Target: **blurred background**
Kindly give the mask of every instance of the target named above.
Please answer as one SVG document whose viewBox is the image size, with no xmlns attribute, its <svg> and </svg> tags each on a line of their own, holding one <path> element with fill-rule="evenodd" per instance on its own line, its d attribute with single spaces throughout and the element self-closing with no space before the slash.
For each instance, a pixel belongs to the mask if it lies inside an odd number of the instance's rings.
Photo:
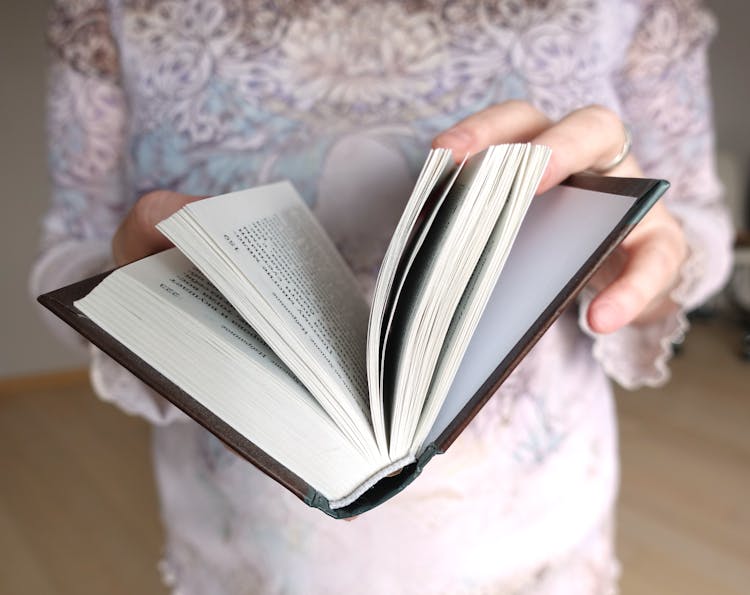
<svg viewBox="0 0 750 595">
<path fill-rule="evenodd" d="M 3 123 L 0 144 L 0 178 L 5 189 L 4 212 L 0 218 L 0 334 L 0 593 L 163 593 L 156 570 L 161 538 L 148 456 L 148 430 L 144 424 L 94 400 L 88 387 L 84 356 L 57 343 L 44 326 L 27 289 L 28 272 L 37 250 L 39 223 L 48 201 L 44 143 L 44 28 L 48 2 L 41 0 L 4 0 L 0 28 L 0 115 Z M 750 366 L 742 309 L 735 302 L 748 306 L 750 257 L 739 248 L 735 284 L 711 307 L 710 316 L 696 321 L 673 367 L 673 381 L 663 390 L 618 394 L 623 446 L 623 483 L 619 514 L 619 547 L 624 566 L 623 593 L 747 593 L 750 582 Z M 720 31 L 711 51 L 720 172 L 739 233 L 749 229 L 748 176 L 750 169 L 750 38 L 747 34 L 750 4 L 742 0 L 706 0 L 719 21 Z"/>
</svg>

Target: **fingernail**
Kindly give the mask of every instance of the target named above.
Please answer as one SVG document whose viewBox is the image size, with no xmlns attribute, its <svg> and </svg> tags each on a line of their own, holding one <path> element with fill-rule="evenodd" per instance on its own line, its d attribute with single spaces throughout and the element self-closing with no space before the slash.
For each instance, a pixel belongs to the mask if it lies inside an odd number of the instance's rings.
<svg viewBox="0 0 750 595">
<path fill-rule="evenodd" d="M 619 328 L 620 314 L 620 308 L 612 302 L 607 301 L 595 305 L 592 309 L 590 322 L 593 330 L 600 333 L 606 333 L 611 332 Z"/>
<path fill-rule="evenodd" d="M 466 148 L 471 144 L 472 136 L 466 131 L 460 128 L 451 128 L 436 137 L 435 142 L 436 146 L 455 149 Z"/>
<path fill-rule="evenodd" d="M 540 180 L 537 191 L 537 195 L 547 190 L 547 185 L 551 176 L 549 168 L 546 168 Z"/>
</svg>

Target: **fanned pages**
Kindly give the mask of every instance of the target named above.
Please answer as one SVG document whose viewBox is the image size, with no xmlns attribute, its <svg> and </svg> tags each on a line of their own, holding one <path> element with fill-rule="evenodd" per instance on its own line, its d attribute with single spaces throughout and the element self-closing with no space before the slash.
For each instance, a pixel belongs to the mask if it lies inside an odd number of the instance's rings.
<svg viewBox="0 0 750 595">
<path fill-rule="evenodd" d="M 212 282 L 310 391 L 355 446 L 365 455 L 377 457 L 369 414 L 365 360 L 368 307 L 358 290 L 355 279 L 325 233 L 288 182 L 229 194 L 188 205 L 158 227 Z"/>
<path fill-rule="evenodd" d="M 375 433 L 381 452 L 387 452 L 387 437 L 384 417 L 381 374 L 385 341 L 392 317 L 393 310 L 414 257 L 422 243 L 426 232 L 461 168 L 452 167 L 453 161 L 452 152 L 446 149 L 437 149 L 430 152 L 416 183 L 414 189 L 396 228 L 381 265 L 374 292 L 368 329 L 367 360 L 367 371 L 371 412 Z"/>
<path fill-rule="evenodd" d="M 488 304 L 522 304 L 494 294 L 502 284 L 506 260 L 515 272 L 520 257 L 508 259 L 520 229 L 533 231 L 524 220 L 550 156 L 549 148 L 525 144 L 497 145 L 457 163 L 449 150 L 430 151 L 385 255 L 375 287 L 372 306 L 368 307 L 350 270 L 292 185 L 282 182 L 191 203 L 157 226 L 177 247 L 118 269 L 102 279 L 83 281 L 39 300 L 257 465 L 308 502 L 337 517 L 359 514 L 401 490 L 474 414 L 497 378 L 503 378 L 585 281 L 595 267 L 664 190 L 667 184 L 655 181 L 627 181 L 627 201 L 616 182 L 583 182 L 573 192 L 551 193 L 545 213 L 558 213 L 560 234 L 574 239 L 575 260 L 564 264 L 566 284 L 545 288 L 549 296 L 524 318 L 525 335 L 505 346 L 494 373 L 472 340 L 485 332 L 482 320 L 502 320 L 519 335 L 516 312 L 485 313 Z M 595 233 L 576 235 L 573 229 L 582 204 L 594 213 Z M 613 194 L 595 193 L 596 184 L 614 188 Z M 523 273 L 532 278 L 534 266 Z"/>
<path fill-rule="evenodd" d="M 529 145 L 501 145 L 475 156 L 467 163 L 456 179 L 429 230 L 413 265 L 394 314 L 394 327 L 399 331 L 391 335 L 394 340 L 386 342 L 384 360 L 384 393 L 391 393 L 393 400 L 390 445 L 390 457 L 401 457 L 410 450 L 416 428 L 448 329 L 460 299 L 486 245 L 492 230 L 505 205 L 514 180 L 523 174 L 528 162 Z"/>
<path fill-rule="evenodd" d="M 76 306 L 91 319 L 104 327 L 124 345 L 152 363 L 160 372 L 181 386 L 202 404 L 230 420 L 239 432 L 251 436 L 257 445 L 312 484 L 321 486 L 332 497 L 344 497 L 369 476 L 368 460 L 351 445 L 309 392 L 202 274 L 178 250 L 169 250 L 120 269 L 121 274 L 111 275 Z"/>
<path fill-rule="evenodd" d="M 532 146 L 523 155 L 524 166 L 514 180 L 510 196 L 494 226 L 487 243 L 471 276 L 467 283 L 449 326 L 446 338 L 442 346 L 419 422 L 412 448 L 421 448 L 446 397 L 461 360 L 509 254 L 548 161 L 550 153 L 546 147 Z"/>
</svg>

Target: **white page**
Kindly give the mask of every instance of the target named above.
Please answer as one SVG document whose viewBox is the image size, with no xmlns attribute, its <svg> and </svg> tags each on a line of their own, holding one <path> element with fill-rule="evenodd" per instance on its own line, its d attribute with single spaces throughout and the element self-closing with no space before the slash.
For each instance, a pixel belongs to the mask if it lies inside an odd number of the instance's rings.
<svg viewBox="0 0 750 595">
<path fill-rule="evenodd" d="M 558 186 L 533 200 L 515 243 L 461 363 L 448 395 L 424 444 L 434 441 L 458 414 L 535 321 L 609 234 L 635 202 L 637 198 L 579 189 L 566 186 Z"/>
<path fill-rule="evenodd" d="M 290 370 L 198 269 L 183 255 L 176 249 L 171 249 L 133 263 L 123 268 L 119 274 L 126 276 L 141 284 L 147 289 L 202 323 L 244 352 L 248 357 L 271 366 L 294 382 L 298 382 Z"/>
<path fill-rule="evenodd" d="M 452 321 L 437 364 L 428 396 L 421 414 L 418 428 L 414 438 L 414 449 L 418 448 L 431 428 L 442 403 L 447 394 L 463 355 L 505 263 L 549 159 L 550 149 L 543 146 L 532 146 L 514 182 L 510 196 L 498 220 L 479 261 L 464 291 Z"/>
<path fill-rule="evenodd" d="M 276 304 L 281 315 L 285 314 L 290 329 L 308 345 L 312 354 L 331 369 L 333 373 L 365 407 L 367 386 L 364 366 L 367 322 L 369 310 L 349 269 L 301 200 L 296 198 L 290 184 L 283 183 L 245 192 L 246 196 L 225 195 L 190 205 L 189 211 L 212 238 L 219 239 L 220 246 L 247 276 L 269 303 Z"/>
<path fill-rule="evenodd" d="M 456 308 L 504 204 L 522 157 L 529 149 L 528 145 L 500 145 L 491 147 L 485 153 L 473 156 L 458 177 L 428 236 L 405 284 L 405 300 L 399 303 L 397 316 L 404 316 L 398 325 L 394 317 L 393 328 L 399 331 L 394 342 L 387 345 L 384 386 L 388 385 L 391 366 L 395 368 L 393 388 L 395 399 L 391 432 L 390 455 L 394 457 L 411 448 L 413 438 L 439 355 Z"/>
<path fill-rule="evenodd" d="M 369 418 L 365 364 L 366 335 L 369 310 L 352 274 L 321 227 L 289 182 L 283 182 L 192 203 L 158 226 L 203 272 L 304 384 L 362 452 L 373 454 L 377 451 Z"/>
<path fill-rule="evenodd" d="M 373 296 L 368 327 L 367 366 L 370 405 L 374 430 L 381 452 L 387 453 L 386 421 L 383 413 L 390 410 L 390 403 L 385 403 L 382 388 L 382 355 L 395 304 L 403 284 L 404 275 L 408 270 L 414 255 L 419 248 L 444 195 L 461 167 L 453 165 L 452 151 L 445 149 L 432 149 L 429 154 L 391 239 L 379 271 Z M 446 188 L 440 197 L 432 196 L 436 188 Z M 436 205 L 427 204 L 434 198 Z"/>
<path fill-rule="evenodd" d="M 74 305 L 105 331 L 233 428 L 329 498 L 336 499 L 346 497 L 382 467 L 358 453 L 317 402 L 224 300 L 214 292 L 180 253 L 175 250 L 157 254 L 113 272 L 88 295 Z"/>
</svg>

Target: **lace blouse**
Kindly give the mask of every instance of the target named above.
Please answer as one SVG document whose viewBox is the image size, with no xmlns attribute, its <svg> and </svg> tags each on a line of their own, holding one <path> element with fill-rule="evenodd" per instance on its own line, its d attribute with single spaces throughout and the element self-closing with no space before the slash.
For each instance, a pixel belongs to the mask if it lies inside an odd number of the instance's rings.
<svg viewBox="0 0 750 595">
<path fill-rule="evenodd" d="M 729 269 L 729 229 L 714 171 L 710 98 L 707 91 L 706 46 L 715 29 L 713 19 L 693 0 L 539 0 L 495 2 L 446 0 L 293 2 L 289 0 L 79 0 L 55 3 L 48 28 L 51 51 L 48 116 L 52 203 L 43 223 L 43 245 L 31 278 L 35 294 L 110 267 L 110 237 L 137 197 L 159 187 L 197 195 L 210 195 L 289 178 L 314 210 L 369 294 L 387 242 L 433 136 L 466 115 L 508 98 L 527 99 L 553 119 L 592 102 L 607 105 L 632 126 L 635 153 L 646 174 L 671 179 L 672 188 L 664 201 L 684 225 L 691 251 L 673 298 L 689 309 L 721 285 Z M 154 423 L 154 459 L 166 534 L 164 577 L 177 593 L 566 593 L 603 593 L 615 587 L 616 566 L 611 547 L 610 522 L 617 482 L 616 430 L 606 373 L 627 387 L 665 382 L 670 342 L 687 329 L 683 313 L 604 336 L 589 334 L 582 323 L 589 298 L 583 297 L 577 311 L 565 312 L 446 454 L 436 458 L 408 491 L 348 524 L 307 508 L 98 351 L 92 350 L 92 380 L 99 396 Z"/>
</svg>

